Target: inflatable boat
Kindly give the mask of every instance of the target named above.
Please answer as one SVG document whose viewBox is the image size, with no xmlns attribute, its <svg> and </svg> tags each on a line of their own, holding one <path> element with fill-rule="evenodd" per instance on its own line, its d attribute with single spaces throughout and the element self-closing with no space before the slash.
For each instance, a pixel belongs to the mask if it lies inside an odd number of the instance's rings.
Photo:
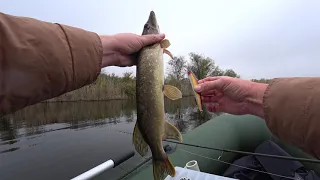
<svg viewBox="0 0 320 180">
<path fill-rule="evenodd" d="M 267 140 L 270 140 L 278 145 L 293 157 L 311 159 L 315 159 L 299 149 L 284 143 L 274 136 L 267 127 L 264 120 L 255 116 L 248 115 L 238 116 L 228 114 L 227 113 L 210 120 L 189 132 L 183 136 L 183 142 L 200 146 L 233 150 L 246 151 L 253 152 L 262 143 Z M 186 163 L 192 160 L 196 160 L 198 164 L 200 171 L 208 173 L 222 176 L 230 165 L 222 162 L 232 163 L 237 159 L 243 156 L 241 154 L 229 152 L 223 152 L 216 150 L 194 147 L 178 144 L 179 145 L 169 144 L 174 147 L 174 152 L 168 155 L 174 166 L 185 167 Z M 152 161 L 135 171 L 122 179 L 130 180 L 153 179 Z M 312 170 L 318 174 L 320 173 L 320 163 L 301 162 L 308 170 Z"/>
<path fill-rule="evenodd" d="M 228 114 L 223 114 L 212 119 L 183 135 L 183 144 L 178 144 L 173 142 L 164 141 L 164 147 L 173 165 L 178 169 L 185 167 L 187 163 L 191 161 L 196 162 L 200 171 L 205 173 L 223 177 L 227 169 L 233 165 L 234 161 L 242 157 L 247 156 L 244 152 L 250 153 L 254 153 L 257 147 L 266 141 L 271 141 L 274 143 L 291 156 L 287 158 L 294 158 L 303 165 L 306 170 L 314 172 L 319 178 L 320 170 L 320 161 L 305 153 L 300 149 L 287 144 L 281 141 L 271 133 L 266 125 L 264 120 L 258 117 L 250 115 L 237 116 Z M 136 180 L 153 179 L 153 170 L 151 157 L 149 157 L 139 166 L 124 174 L 120 179 L 125 180 Z M 101 167 L 95 169 L 95 172 L 91 171 L 79 178 L 74 178 L 79 180 L 86 179 L 90 179 L 88 177 L 98 174 L 103 171 Z M 125 156 L 125 158 L 119 158 L 123 161 L 133 156 L 134 152 Z M 110 167 L 114 167 L 122 162 L 118 162 L 110 161 L 112 162 Z M 173 179 L 169 175 L 166 179 Z M 267 156 L 268 152 L 263 155 Z M 266 159 L 273 157 L 265 157 Z M 212 178 L 216 180 L 220 178 Z M 290 178 L 293 179 L 300 179 L 298 178 Z"/>
</svg>

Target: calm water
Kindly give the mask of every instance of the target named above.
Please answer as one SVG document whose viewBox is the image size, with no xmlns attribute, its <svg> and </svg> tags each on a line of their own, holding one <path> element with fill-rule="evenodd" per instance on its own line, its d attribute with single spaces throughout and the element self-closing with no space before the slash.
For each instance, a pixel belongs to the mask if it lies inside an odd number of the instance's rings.
<svg viewBox="0 0 320 180">
<path fill-rule="evenodd" d="M 1 180 L 26 179 L 70 179 L 84 172 L 109 159 L 134 149 L 130 135 L 122 132 L 132 133 L 136 118 L 136 110 L 135 101 L 102 101 L 100 102 L 94 102 L 40 103 L 22 110 L 16 113 L 0 119 L 0 174 Z M 176 101 L 165 100 L 165 107 L 167 120 L 173 124 L 183 133 L 185 133 L 210 119 L 212 115 L 199 116 L 193 97 L 189 97 Z M 116 179 L 128 171 L 143 160 L 137 153 L 134 157 L 121 165 L 100 175 L 97 179 Z"/>
</svg>

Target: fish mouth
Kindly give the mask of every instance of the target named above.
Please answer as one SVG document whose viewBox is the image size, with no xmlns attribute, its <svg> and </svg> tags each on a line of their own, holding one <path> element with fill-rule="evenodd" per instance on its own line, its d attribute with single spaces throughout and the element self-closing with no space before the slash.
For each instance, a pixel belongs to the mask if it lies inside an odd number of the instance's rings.
<svg viewBox="0 0 320 180">
<path fill-rule="evenodd" d="M 157 27 L 158 25 L 155 13 L 153 12 L 155 11 L 151 11 L 148 19 L 147 23 L 152 26 Z"/>
<path fill-rule="evenodd" d="M 145 24 L 142 35 L 153 34 L 159 34 L 160 32 L 160 31 L 156 17 L 155 13 L 154 11 L 150 11 L 149 17 L 147 22 Z"/>
</svg>

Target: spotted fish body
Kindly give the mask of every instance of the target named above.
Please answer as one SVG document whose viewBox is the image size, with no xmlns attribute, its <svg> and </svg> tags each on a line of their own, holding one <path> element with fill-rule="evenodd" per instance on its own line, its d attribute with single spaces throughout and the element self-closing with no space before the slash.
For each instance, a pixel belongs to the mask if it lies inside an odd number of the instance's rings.
<svg viewBox="0 0 320 180">
<path fill-rule="evenodd" d="M 165 120 L 164 101 L 164 96 L 166 96 L 173 101 L 182 97 L 181 91 L 175 87 L 170 85 L 164 85 L 164 67 L 163 54 L 165 53 L 172 57 L 171 53 L 166 48 L 170 46 L 170 42 L 166 39 L 161 42 L 143 48 L 139 53 L 137 64 L 136 78 L 137 120 L 134 128 L 133 139 L 133 143 L 138 153 L 142 156 L 146 155 L 149 147 L 152 153 L 153 165 L 153 174 L 155 180 L 164 180 L 166 173 L 171 176 L 175 176 L 175 171 L 174 167 L 168 158 L 163 148 L 162 141 L 165 139 L 175 139 L 182 143 L 182 137 L 177 128 Z M 155 13 L 151 11 L 147 22 L 144 26 L 142 35 L 153 34 L 159 34 L 160 32 Z"/>
</svg>

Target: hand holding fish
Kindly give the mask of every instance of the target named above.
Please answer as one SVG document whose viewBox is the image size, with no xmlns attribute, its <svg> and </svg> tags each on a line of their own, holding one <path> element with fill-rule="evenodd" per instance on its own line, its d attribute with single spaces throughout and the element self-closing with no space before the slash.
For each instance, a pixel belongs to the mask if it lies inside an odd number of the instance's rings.
<svg viewBox="0 0 320 180">
<path fill-rule="evenodd" d="M 262 108 L 263 96 L 268 84 L 258 83 L 238 78 L 234 78 L 226 76 L 218 76 L 216 77 L 208 77 L 198 81 L 198 85 L 193 89 L 200 94 L 202 99 L 203 103 L 208 103 L 207 106 L 208 110 L 212 112 L 224 112 L 237 115 L 252 114 L 263 118 L 263 112 Z M 216 104 L 209 104 L 214 103 Z"/>
<path fill-rule="evenodd" d="M 130 33 L 123 33 L 109 36 L 105 35 L 100 36 L 103 48 L 103 52 L 102 67 L 112 66 L 116 66 L 123 67 L 136 65 L 136 60 L 137 52 L 144 47 L 151 44 L 158 43 L 164 39 L 165 35 L 163 34 L 142 35 L 138 35 Z"/>
</svg>

